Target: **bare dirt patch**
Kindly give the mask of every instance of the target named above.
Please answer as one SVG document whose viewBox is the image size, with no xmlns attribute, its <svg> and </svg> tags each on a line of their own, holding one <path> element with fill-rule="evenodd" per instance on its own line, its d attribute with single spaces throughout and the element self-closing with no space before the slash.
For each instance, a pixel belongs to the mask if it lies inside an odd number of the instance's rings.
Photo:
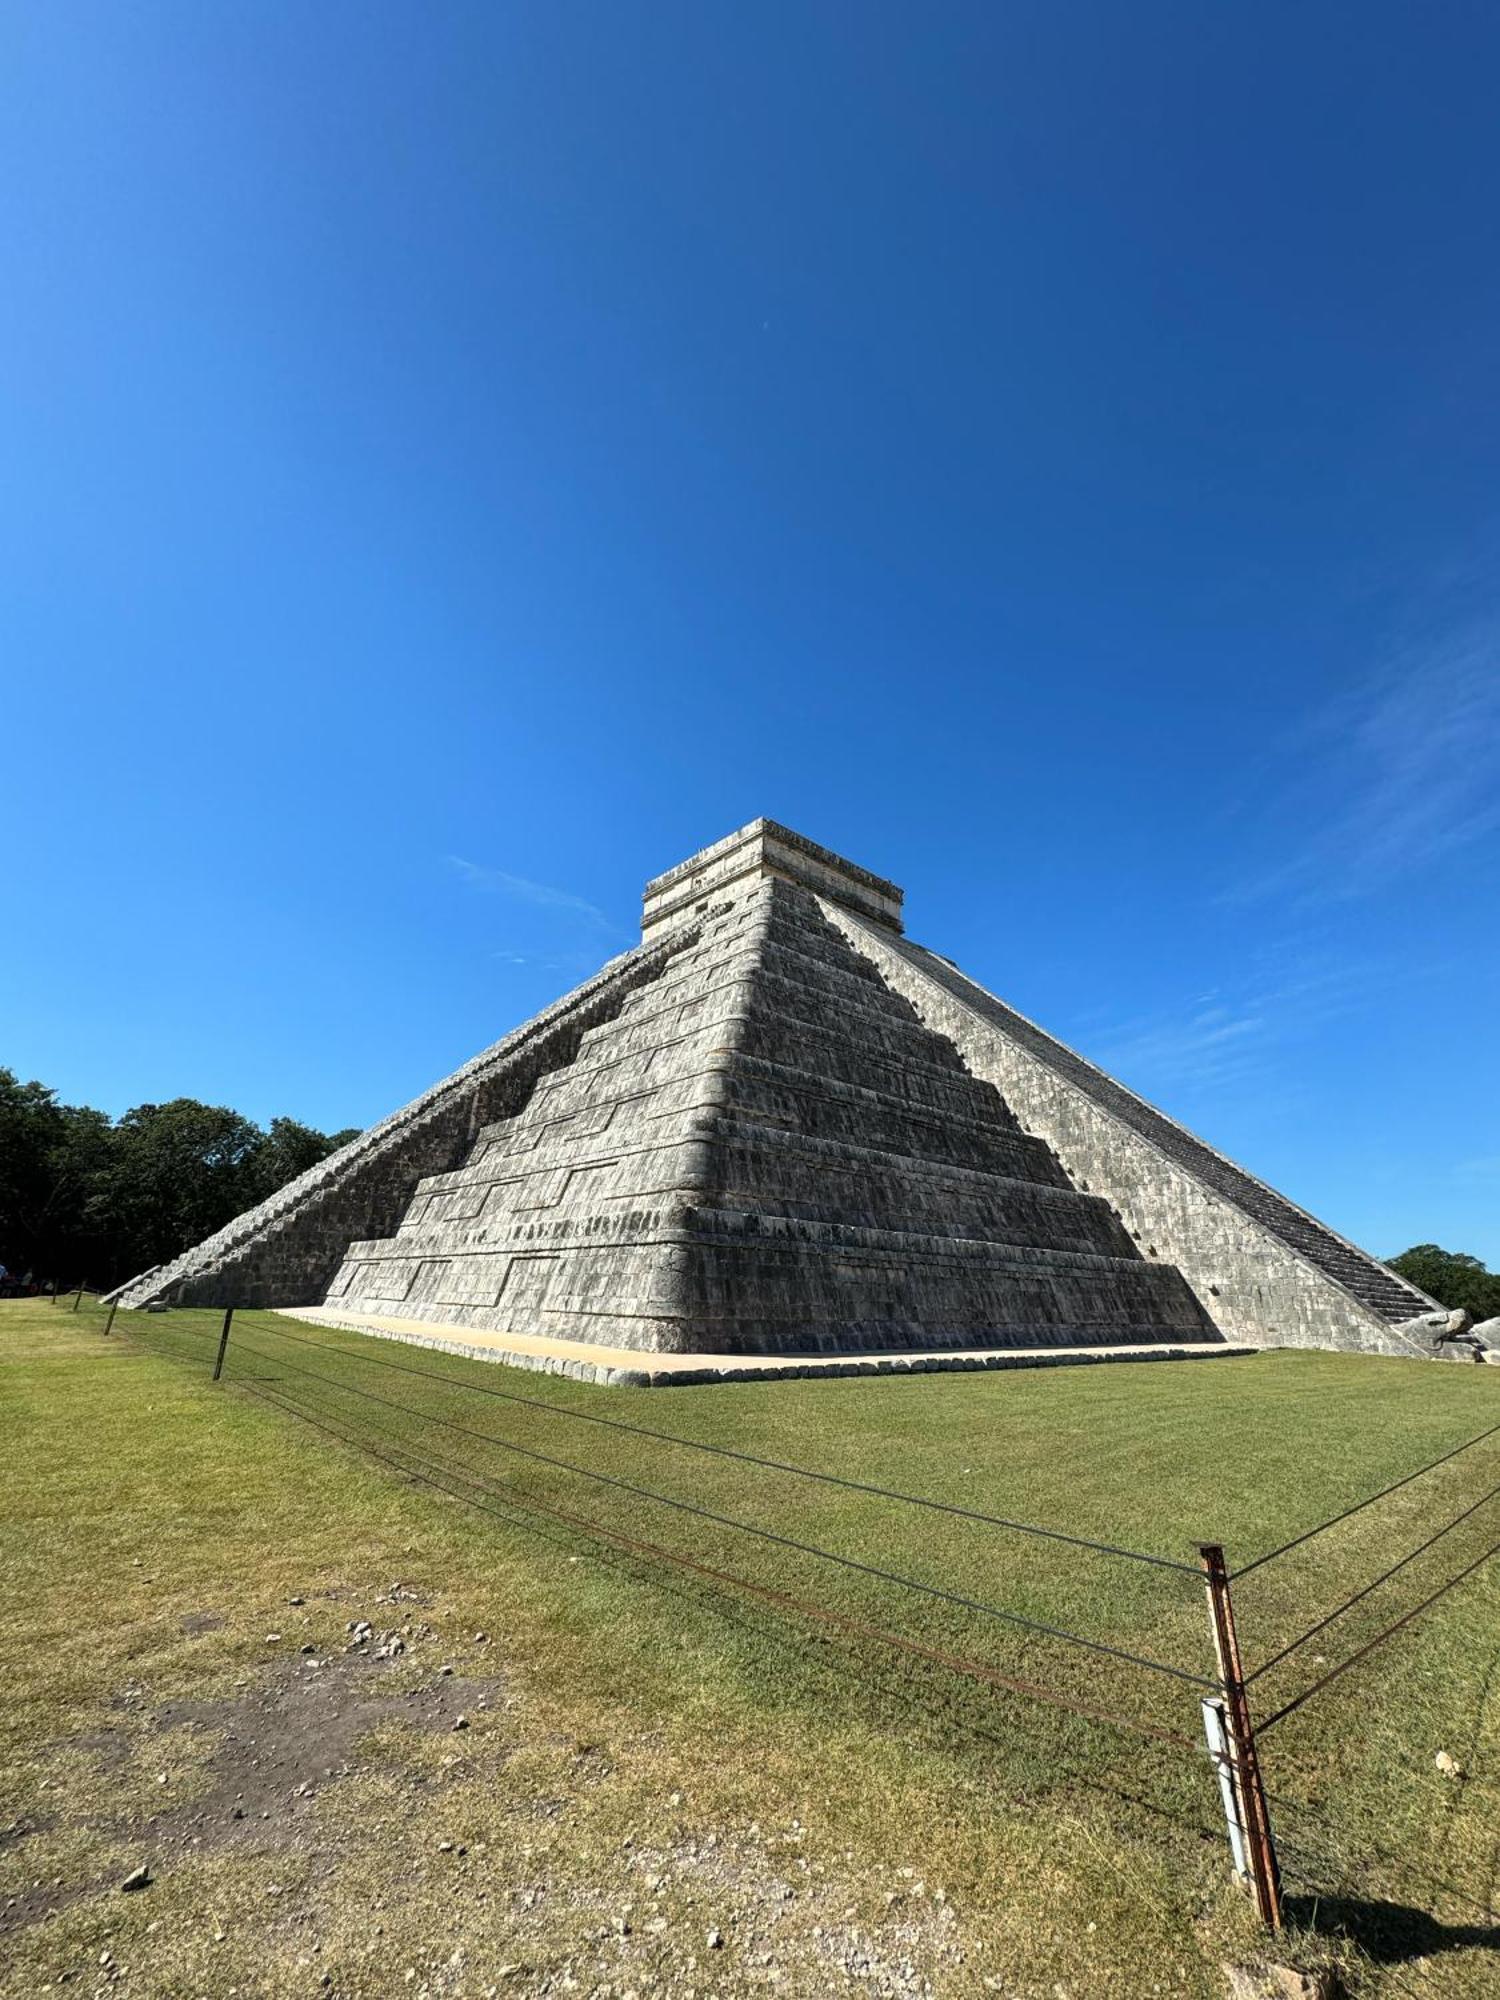
<svg viewBox="0 0 1500 2000">
<path fill-rule="evenodd" d="M 228 1621 L 224 1614 L 212 1611 L 204 1611 L 185 1614 L 179 1621 L 181 1630 L 188 1636 L 200 1636 L 209 1632 L 225 1629 Z"/>
<path fill-rule="evenodd" d="M 379 1727 L 394 1722 L 423 1733 L 454 1732 L 503 1697 L 503 1679 L 460 1675 L 447 1662 L 414 1680 L 402 1633 L 376 1631 L 356 1620 L 354 1637 L 336 1652 L 310 1648 L 272 1660 L 241 1693 L 218 1699 L 166 1701 L 147 1710 L 137 1689 L 129 1688 L 113 1704 L 132 1720 L 57 1740 L 58 1753 L 85 1754 L 101 1779 L 151 1756 L 158 1739 L 172 1738 L 174 1762 L 182 1762 L 182 1746 L 202 1738 L 202 1758 L 189 1757 L 192 1797 L 167 1799 L 168 1772 L 158 1774 L 165 1795 L 160 1809 L 147 1812 L 31 1815 L 0 1828 L 0 1847 L 18 1847 L 35 1835 L 70 1829 L 106 1836 L 127 1848 L 156 1876 L 185 1854 L 233 1850 L 249 1855 L 316 1845 L 310 1821 L 319 1795 L 370 1768 L 359 1747 Z M 0 1936 L 41 1920 L 70 1902 L 120 1886 L 103 1879 L 68 1883 L 40 1879 L 0 1907 Z"/>
<path fill-rule="evenodd" d="M 489 1705 L 503 1692 L 503 1682 L 438 1675 L 397 1691 L 388 1687 L 400 1657 L 381 1659 L 362 1650 L 338 1655 L 299 1655 L 295 1662 L 277 1663 L 256 1688 L 229 1700 L 167 1702 L 155 1714 L 156 1729 L 211 1733 L 218 1741 L 202 1762 L 212 1789 L 191 1804 L 152 1815 L 127 1829 L 157 1849 L 183 1845 L 273 1847 L 300 1839 L 300 1823 L 321 1791 L 354 1775 L 360 1768 L 359 1745 L 377 1726 L 394 1720 L 424 1732 L 452 1731 L 460 1716 Z"/>
</svg>

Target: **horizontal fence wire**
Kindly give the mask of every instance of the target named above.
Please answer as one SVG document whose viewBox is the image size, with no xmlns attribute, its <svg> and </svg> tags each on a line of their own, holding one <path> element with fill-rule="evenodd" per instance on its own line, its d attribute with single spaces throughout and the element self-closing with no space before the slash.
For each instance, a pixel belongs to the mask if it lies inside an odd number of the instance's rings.
<svg viewBox="0 0 1500 2000">
<path fill-rule="evenodd" d="M 1370 1582 L 1245 1676 L 1244 1685 L 1248 1686 L 1275 1667 L 1387 1582 L 1500 1494 L 1500 1485 L 1496 1485 Z"/>
<path fill-rule="evenodd" d="M 857 1480 L 670 1433 L 589 1411 L 569 1409 L 543 1399 L 464 1380 L 440 1371 L 409 1366 L 376 1354 L 307 1339 L 282 1329 L 257 1323 L 256 1330 L 326 1353 L 337 1353 L 368 1365 L 381 1366 L 398 1373 L 423 1377 L 542 1411 L 554 1417 L 591 1424 L 822 1483 L 960 1517 L 1018 1533 L 1084 1548 L 1098 1553 L 1176 1571 L 1201 1579 L 1200 1567 L 1181 1560 L 1124 1547 Z"/>
<path fill-rule="evenodd" d="M 1326 1520 L 1231 1572 L 1231 1581 L 1239 1581 L 1379 1501 L 1389 1496 L 1500 1432 L 1499 1422 L 1449 1451 L 1376 1492 L 1367 1496 Z"/>
<path fill-rule="evenodd" d="M 629 1553 L 658 1560 L 796 1616 L 1057 1709 L 1197 1754 L 1203 1746 L 1196 1738 L 1146 1720 L 1074 1700 L 1061 1692 L 707 1563 L 676 1549 L 635 1536 L 481 1473 L 425 1455 L 372 1417 L 369 1425 L 392 1446 L 382 1451 L 343 1410 L 334 1415 L 320 1400 L 312 1409 L 240 1375 L 234 1386 L 410 1479 L 479 1510 L 505 1518 L 508 1509 L 543 1516 Z M 334 1377 L 278 1359 L 241 1338 L 232 1345 L 271 1367 L 423 1424 L 438 1425 L 460 1436 L 924 1596 L 1199 1687 L 1218 1688 L 1216 1680 L 849 1557 L 390 1399 Z M 1103 1554 L 1200 1577 L 1197 1565 L 778 1460 L 475 1382 L 437 1369 L 405 1365 L 361 1347 L 339 1347 L 266 1322 L 263 1310 L 245 1331 L 541 1412 L 673 1446 Z M 1259 1734 L 1277 1725 L 1395 1636 L 1500 1552 L 1499 1541 L 1256 1726 Z M 1245 1676 L 1247 1686 L 1279 1665 L 1500 1495 L 1498 1484 Z M 1248 1576 L 1499 1434 L 1497 1423 L 1232 1572 L 1235 1581 Z M 1453 1885 L 1432 1878 L 1432 1885 L 1488 1915 L 1493 1913 Z M 1319 1859 L 1300 1834 L 1293 1834 L 1290 1858 Z M 1273 1803 L 1290 1812 L 1313 1812 L 1301 1801 L 1273 1795 Z M 1314 1844 L 1328 1832 L 1315 1827 Z"/>
<path fill-rule="evenodd" d="M 479 1442 L 712 1523 L 1037 1634 L 1197 1686 L 1215 1688 L 1219 1682 L 1186 1669 L 1059 1628 L 1027 1616 L 794 1538 L 632 1482 L 464 1425 L 432 1412 L 421 1412 L 319 1372 L 278 1361 L 272 1365 L 345 1394 L 351 1394 L 422 1422 L 439 1425 Z M 462 1390 L 469 1386 L 452 1378 L 439 1378 Z"/>
<path fill-rule="evenodd" d="M 484 1500 L 457 1493 L 429 1475 L 434 1470 L 501 1499 L 504 1505 L 542 1514 L 590 1536 L 601 1537 L 630 1552 L 665 1561 L 708 1580 L 730 1586 L 769 1605 L 939 1665 L 966 1676 L 1065 1711 L 1194 1752 L 1200 1747 L 1193 1738 L 1137 1717 L 1123 1715 L 1078 1702 L 1034 1682 L 1004 1673 L 983 1663 L 942 1650 L 702 1562 L 669 1547 L 626 1534 L 590 1518 L 502 1486 L 469 1469 L 451 1468 L 398 1445 L 397 1449 L 428 1471 L 421 1471 L 377 1449 L 368 1440 L 319 1419 L 300 1406 L 241 1380 L 237 1385 L 264 1402 L 365 1453 L 394 1470 L 480 1510 L 503 1516 L 503 1507 L 486 1506 Z"/>
<path fill-rule="evenodd" d="M 1263 1734 L 1413 1621 L 1419 1615 L 1500 1552 L 1499 1541 L 1441 1585 L 1425 1599 L 1379 1633 L 1367 1643 L 1257 1725 L 1258 1734 Z"/>
</svg>

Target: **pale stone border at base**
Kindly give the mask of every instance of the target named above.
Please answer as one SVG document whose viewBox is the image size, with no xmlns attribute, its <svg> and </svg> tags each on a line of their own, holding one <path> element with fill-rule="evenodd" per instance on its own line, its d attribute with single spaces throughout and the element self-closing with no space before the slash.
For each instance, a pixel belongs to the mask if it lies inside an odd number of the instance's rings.
<svg viewBox="0 0 1500 2000">
<path fill-rule="evenodd" d="M 363 1318 L 323 1307 L 276 1308 L 280 1316 L 474 1359 L 611 1387 L 697 1386 L 762 1380 L 958 1372 L 1095 1364 L 1232 1359 L 1268 1351 L 1247 1345 L 1224 1344 L 939 1350 L 860 1355 L 735 1357 L 704 1354 L 671 1356 L 670 1365 L 646 1366 L 623 1350 L 592 1349 L 598 1360 L 568 1351 L 570 1343 L 544 1341 L 527 1335 L 528 1348 L 502 1346 L 503 1335 L 486 1345 L 459 1336 L 468 1329 L 444 1329 L 432 1323 Z"/>
</svg>

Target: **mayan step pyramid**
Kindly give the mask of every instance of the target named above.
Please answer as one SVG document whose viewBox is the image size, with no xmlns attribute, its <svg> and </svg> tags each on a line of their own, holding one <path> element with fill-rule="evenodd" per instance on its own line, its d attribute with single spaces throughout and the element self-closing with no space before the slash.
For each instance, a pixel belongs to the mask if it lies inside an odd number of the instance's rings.
<svg viewBox="0 0 1500 2000">
<path fill-rule="evenodd" d="M 1431 1352 L 1403 1326 L 1432 1301 L 903 935 L 901 890 L 776 824 L 760 820 L 647 885 L 641 945 L 395 1115 L 184 1256 L 125 1287 L 123 1300 L 316 1307 L 348 1320 L 489 1331 L 624 1353 L 727 1356 L 1301 1344 L 1397 1353 Z"/>
</svg>

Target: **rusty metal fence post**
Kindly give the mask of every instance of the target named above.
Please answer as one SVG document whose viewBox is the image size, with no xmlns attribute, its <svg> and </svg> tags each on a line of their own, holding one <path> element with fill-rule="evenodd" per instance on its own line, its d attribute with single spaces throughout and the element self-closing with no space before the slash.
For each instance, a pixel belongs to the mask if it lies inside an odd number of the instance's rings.
<svg viewBox="0 0 1500 2000">
<path fill-rule="evenodd" d="M 1282 1925 L 1280 1876 L 1240 1657 L 1227 1567 L 1221 1545 L 1201 1544 L 1200 1551 L 1223 1706 L 1211 1704 L 1220 1714 L 1235 1808 L 1229 1823 L 1238 1866 L 1242 1852 L 1262 1921 L 1273 1931 Z"/>
<path fill-rule="evenodd" d="M 212 1381 L 219 1382 L 222 1372 L 235 1308 L 231 1305 L 225 1310 L 217 1354 L 213 1372 Z"/>
</svg>

